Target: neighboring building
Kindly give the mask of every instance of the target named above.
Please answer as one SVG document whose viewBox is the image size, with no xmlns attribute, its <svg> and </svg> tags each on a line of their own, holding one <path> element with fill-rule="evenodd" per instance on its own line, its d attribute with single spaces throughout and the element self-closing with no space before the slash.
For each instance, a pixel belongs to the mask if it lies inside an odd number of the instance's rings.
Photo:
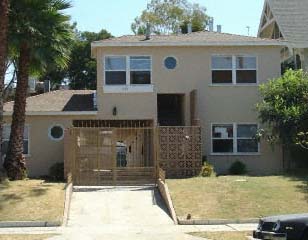
<svg viewBox="0 0 308 240">
<path fill-rule="evenodd" d="M 286 47 L 281 50 L 281 61 L 284 68 L 291 67 L 297 69 L 301 68 L 308 71 L 308 0 L 265 0 L 259 28 L 258 36 L 262 38 L 281 39 L 286 41 Z"/>
<path fill-rule="evenodd" d="M 280 172 L 282 168 L 282 155 L 280 147 L 273 149 L 265 142 L 258 143 L 253 138 L 259 125 L 255 105 L 259 100 L 258 85 L 272 78 L 280 76 L 280 51 L 283 45 L 278 41 L 221 33 L 205 31 L 187 34 L 151 36 L 146 40 L 144 36 L 126 36 L 99 41 L 92 43 L 92 55 L 97 61 L 97 91 L 82 91 L 60 90 L 28 98 L 27 105 L 27 127 L 25 131 L 25 149 L 30 175 L 44 175 L 53 163 L 63 161 L 63 130 L 67 127 L 84 125 L 99 126 L 103 119 L 113 126 L 117 123 L 129 120 L 147 123 L 147 126 L 190 126 L 199 123 L 202 128 L 202 154 L 207 156 L 208 161 L 213 163 L 218 173 L 226 173 L 232 162 L 239 160 L 245 163 L 252 174 L 267 174 Z M 5 105 L 5 121 L 9 123 L 14 103 L 10 102 Z M 119 155 L 131 151 L 130 147 L 125 150 L 125 142 L 118 141 Z M 129 156 L 119 159 L 121 165 L 129 166 Z M 177 139 L 170 148 L 176 147 L 184 139 Z M 142 144 L 139 148 L 143 155 L 147 150 Z M 82 144 L 79 138 L 77 145 Z M 101 133 L 108 134 L 108 130 Z"/>
</svg>

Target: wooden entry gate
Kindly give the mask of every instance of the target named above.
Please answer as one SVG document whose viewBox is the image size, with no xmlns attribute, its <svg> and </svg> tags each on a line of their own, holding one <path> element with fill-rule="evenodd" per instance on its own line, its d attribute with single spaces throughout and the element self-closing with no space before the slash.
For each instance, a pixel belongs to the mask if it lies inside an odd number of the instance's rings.
<svg viewBox="0 0 308 240">
<path fill-rule="evenodd" d="M 97 127 L 74 127 L 66 130 L 64 141 L 64 163 L 66 177 L 70 172 L 74 185 L 124 185 L 151 184 L 155 183 L 158 177 L 158 169 L 160 168 L 165 171 L 168 178 L 183 178 L 195 176 L 199 174 L 202 166 L 202 153 L 201 126 L 157 127 Z"/>
<path fill-rule="evenodd" d="M 147 184 L 155 184 L 157 171 L 156 162 L 154 128 L 148 127 L 146 128 L 71 128 L 66 130 L 65 137 L 64 162 L 65 160 L 65 174 L 71 173 L 74 185 L 124 185 Z"/>
</svg>

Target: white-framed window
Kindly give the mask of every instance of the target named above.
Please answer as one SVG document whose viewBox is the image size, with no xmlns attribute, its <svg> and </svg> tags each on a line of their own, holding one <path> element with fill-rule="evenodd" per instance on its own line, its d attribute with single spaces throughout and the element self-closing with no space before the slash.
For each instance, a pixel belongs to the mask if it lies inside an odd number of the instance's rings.
<svg viewBox="0 0 308 240">
<path fill-rule="evenodd" d="M 215 84 L 223 84 L 227 83 L 228 84 L 232 84 L 233 80 L 232 78 L 233 70 L 232 56 L 212 56 L 212 63 L 211 61 L 212 67 L 212 83 Z"/>
<path fill-rule="evenodd" d="M 259 142 L 254 138 L 257 132 L 258 126 L 257 124 L 245 123 L 229 123 L 225 124 L 212 124 L 212 154 L 222 154 L 226 155 L 233 154 L 255 154 L 259 153 L 259 147 L 260 149 Z"/>
<path fill-rule="evenodd" d="M 9 124 L 4 124 L 3 127 L 3 133 L 2 146 L 2 150 L 4 154 L 5 155 L 7 151 L 8 147 L 9 140 L 11 131 L 11 125 Z M 29 155 L 30 153 L 29 133 L 29 125 L 25 125 L 24 127 L 23 142 L 23 154 L 25 155 Z"/>
<path fill-rule="evenodd" d="M 212 127 L 212 151 L 215 153 L 233 153 L 234 143 L 233 124 L 213 124 Z"/>
<path fill-rule="evenodd" d="M 257 56 L 235 55 L 213 55 L 211 58 L 212 82 L 212 84 L 253 84 L 257 84 Z"/>
<path fill-rule="evenodd" d="M 62 140 L 64 137 L 64 127 L 60 124 L 55 124 L 51 126 L 50 126 L 48 130 L 48 135 L 51 140 L 58 141 Z"/>
<path fill-rule="evenodd" d="M 124 85 L 126 84 L 127 74 L 127 61 L 125 56 L 107 56 L 109 57 L 105 57 L 105 84 L 108 85 Z"/>
<path fill-rule="evenodd" d="M 152 65 L 152 61 L 151 56 L 141 56 L 135 55 L 137 56 L 105 56 L 105 86 L 112 85 L 151 85 Z"/>
</svg>

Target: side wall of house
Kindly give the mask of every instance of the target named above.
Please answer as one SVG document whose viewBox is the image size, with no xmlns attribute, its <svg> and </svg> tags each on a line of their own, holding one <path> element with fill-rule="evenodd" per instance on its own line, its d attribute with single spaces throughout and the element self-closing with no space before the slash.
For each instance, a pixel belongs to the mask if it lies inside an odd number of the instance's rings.
<svg viewBox="0 0 308 240">
<path fill-rule="evenodd" d="M 153 119 L 157 122 L 157 94 L 164 93 L 170 94 L 175 93 L 185 95 L 185 124 L 190 125 L 190 107 L 189 95 L 192 90 L 197 89 L 198 97 L 198 104 L 197 109 L 201 122 L 203 134 L 203 154 L 207 156 L 209 161 L 215 165 L 217 171 L 221 173 L 227 172 L 230 164 L 236 160 L 240 160 L 246 163 L 252 174 L 265 174 L 277 172 L 282 169 L 282 157 L 280 148 L 276 147 L 274 151 L 266 143 L 262 142 L 260 154 L 248 155 L 230 155 L 218 156 L 211 153 L 211 123 L 258 123 L 257 114 L 255 110 L 255 105 L 260 99 L 258 92 L 258 85 L 243 86 L 233 85 L 215 86 L 211 84 L 211 55 L 252 55 L 257 57 L 257 75 L 259 83 L 263 83 L 272 78 L 280 76 L 280 47 L 238 47 L 115 47 L 101 48 L 97 50 L 97 61 L 98 79 L 97 83 L 98 103 L 98 118 L 107 119 Z M 152 83 L 154 86 L 154 92 L 150 93 L 104 93 L 104 57 L 107 55 L 148 55 L 152 57 Z M 174 56 L 177 60 L 177 67 L 173 70 L 167 70 L 164 66 L 164 59 L 169 56 Z M 118 109 L 117 116 L 112 116 L 112 110 L 115 106 Z"/>
<path fill-rule="evenodd" d="M 26 116 L 26 123 L 29 127 L 29 153 L 26 157 L 26 161 L 28 172 L 29 177 L 38 177 L 43 175 L 47 175 L 51 166 L 56 163 L 64 161 L 64 140 L 55 141 L 50 138 L 48 134 L 49 132 L 49 128 L 56 124 L 61 125 L 65 128 L 68 128 L 72 126 L 72 120 L 77 119 L 89 119 L 94 118 L 91 116 Z M 7 124 L 11 124 L 11 117 L 6 116 L 4 120 Z"/>
</svg>

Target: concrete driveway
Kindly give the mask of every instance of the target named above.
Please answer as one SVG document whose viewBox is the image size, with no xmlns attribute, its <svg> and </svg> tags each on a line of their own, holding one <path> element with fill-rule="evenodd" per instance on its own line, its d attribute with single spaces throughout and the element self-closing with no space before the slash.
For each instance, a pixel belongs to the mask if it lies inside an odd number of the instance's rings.
<svg viewBox="0 0 308 240">
<path fill-rule="evenodd" d="M 80 239 L 84 240 L 91 239 L 106 239 L 110 240 L 117 239 L 131 239 L 135 240 L 144 239 L 150 240 L 152 239 L 167 240 L 177 239 L 175 240 L 188 239 L 200 239 L 186 234 L 177 227 L 169 216 L 165 206 L 159 194 L 155 188 L 151 186 L 142 186 L 140 187 L 116 187 L 94 188 L 75 188 L 72 199 L 68 225 L 61 236 L 54 237 L 53 240 L 64 239 Z"/>
<path fill-rule="evenodd" d="M 169 216 L 162 200 L 156 189 L 150 186 L 143 187 L 108 187 L 101 189 L 75 189 L 72 200 L 68 224 L 69 227 L 74 227 L 105 226 L 111 225 L 123 228 L 130 227 L 135 227 L 169 225 L 173 225 L 172 219 Z"/>
</svg>

